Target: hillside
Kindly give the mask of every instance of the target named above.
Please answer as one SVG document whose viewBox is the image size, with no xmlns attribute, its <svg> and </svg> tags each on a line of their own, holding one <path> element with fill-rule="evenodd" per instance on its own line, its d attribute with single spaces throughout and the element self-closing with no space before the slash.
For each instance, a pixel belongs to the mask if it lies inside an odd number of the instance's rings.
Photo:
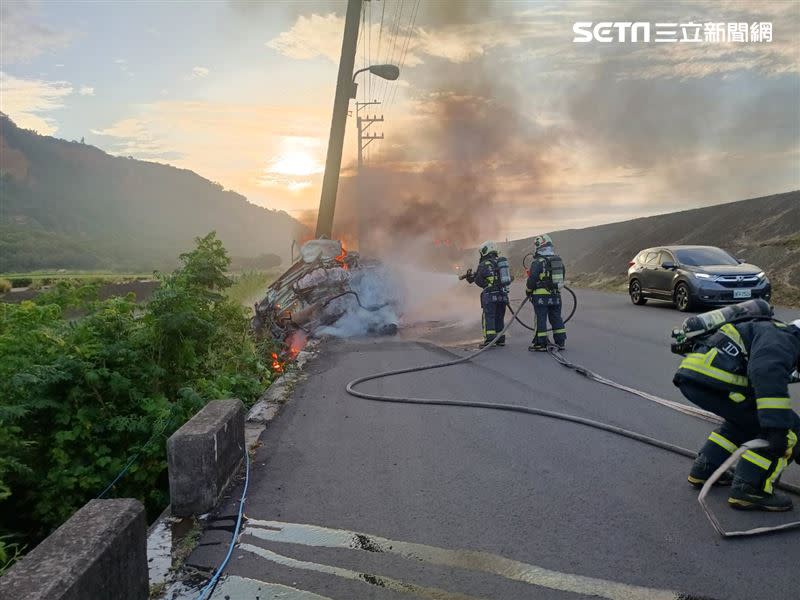
<svg viewBox="0 0 800 600">
<path fill-rule="evenodd" d="M 615 285 L 623 282 L 629 262 L 639 250 L 649 246 L 673 244 L 704 244 L 722 247 L 732 254 L 764 268 L 768 273 L 776 290 L 776 301 L 797 304 L 800 300 L 800 190 L 786 193 L 582 229 L 572 229 L 550 233 L 559 253 L 565 259 L 571 280 L 592 285 Z M 519 263 L 532 246 L 532 238 L 510 242 L 509 255 L 514 265 Z"/>
<path fill-rule="evenodd" d="M 172 266 L 177 255 L 193 246 L 193 239 L 215 229 L 232 256 L 251 257 L 272 253 L 287 257 L 292 239 L 303 236 L 303 226 L 284 212 L 269 210 L 250 203 L 244 197 L 190 171 L 160 164 L 112 156 L 92 146 L 41 135 L 19 128 L 6 116 L 0 115 L 0 272 L 63 268 L 70 269 L 124 269 L 145 270 Z"/>
</svg>

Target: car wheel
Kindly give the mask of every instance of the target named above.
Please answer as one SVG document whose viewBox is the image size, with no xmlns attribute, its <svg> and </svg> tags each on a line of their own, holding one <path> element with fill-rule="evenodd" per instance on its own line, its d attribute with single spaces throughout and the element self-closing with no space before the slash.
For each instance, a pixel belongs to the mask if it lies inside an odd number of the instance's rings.
<svg viewBox="0 0 800 600">
<path fill-rule="evenodd" d="M 685 283 L 680 283 L 675 287 L 674 298 L 674 303 L 677 309 L 682 312 L 689 312 L 693 307 L 694 302 L 693 302 L 689 288 Z"/>
<path fill-rule="evenodd" d="M 632 303 L 636 305 L 642 305 L 646 304 L 647 300 L 644 296 L 642 291 L 640 282 L 636 279 L 634 279 L 630 282 L 629 289 L 629 293 Z"/>
</svg>

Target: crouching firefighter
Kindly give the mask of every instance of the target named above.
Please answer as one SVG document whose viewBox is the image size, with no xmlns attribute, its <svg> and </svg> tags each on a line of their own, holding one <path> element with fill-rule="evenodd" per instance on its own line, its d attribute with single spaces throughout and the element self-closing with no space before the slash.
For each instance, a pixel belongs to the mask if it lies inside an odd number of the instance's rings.
<svg viewBox="0 0 800 600">
<path fill-rule="evenodd" d="M 536 318 L 536 334 L 528 350 L 535 351 L 546 351 L 548 342 L 548 318 L 552 329 L 554 342 L 561 351 L 565 348 L 566 336 L 566 330 L 562 315 L 562 300 L 560 290 L 565 280 L 565 268 L 562 259 L 555 254 L 552 239 L 547 234 L 534 238 L 535 251 L 528 278 L 526 292 L 530 296 Z"/>
<path fill-rule="evenodd" d="M 480 257 L 478 266 L 474 274 L 469 270 L 464 278 L 470 283 L 474 283 L 481 287 L 482 329 L 484 340 L 479 347 L 484 347 L 490 344 L 505 328 L 505 311 L 508 300 L 508 287 L 512 280 L 507 259 L 499 254 L 496 244 L 491 241 L 485 241 L 479 248 Z M 505 336 L 501 335 L 497 340 L 496 346 L 505 346 Z"/>
<path fill-rule="evenodd" d="M 749 510 L 788 511 L 794 507 L 789 497 L 774 491 L 775 484 L 790 461 L 800 459 L 800 448 L 797 443 L 800 432 L 800 416 L 793 411 L 787 384 L 798 380 L 797 370 L 800 366 L 800 319 L 788 325 L 773 319 L 771 306 L 763 300 L 753 300 L 692 317 L 685 321 L 682 329 L 672 332 L 677 341 L 672 347 L 673 352 L 685 355 L 674 378 L 674 383 L 689 401 L 724 418 L 723 424 L 710 434 L 694 463 L 687 480 L 692 486 L 701 487 L 712 474 L 741 444 L 756 438 L 766 439 L 770 446 L 744 452 L 733 476 L 726 473 L 716 482 L 720 485 L 732 485 L 728 501 L 732 508 Z"/>
</svg>

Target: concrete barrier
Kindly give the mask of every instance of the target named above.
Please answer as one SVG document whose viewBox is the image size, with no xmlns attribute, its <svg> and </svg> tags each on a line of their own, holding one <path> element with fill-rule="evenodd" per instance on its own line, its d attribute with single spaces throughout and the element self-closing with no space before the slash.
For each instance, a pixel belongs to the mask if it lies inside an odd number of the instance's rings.
<svg viewBox="0 0 800 600">
<path fill-rule="evenodd" d="M 144 507 L 139 501 L 132 499 L 107 499 L 90 501 L 0 578 L 0 600 L 84 600 L 88 599 L 107 600 L 147 600 L 149 593 L 146 536 L 147 527 Z"/>
<path fill-rule="evenodd" d="M 177 516 L 188 516 L 206 513 L 217 505 L 232 476 L 236 473 L 241 463 L 245 446 L 244 429 L 245 411 L 240 399 L 211 401 L 170 437 L 167 444 L 171 513 Z"/>
</svg>

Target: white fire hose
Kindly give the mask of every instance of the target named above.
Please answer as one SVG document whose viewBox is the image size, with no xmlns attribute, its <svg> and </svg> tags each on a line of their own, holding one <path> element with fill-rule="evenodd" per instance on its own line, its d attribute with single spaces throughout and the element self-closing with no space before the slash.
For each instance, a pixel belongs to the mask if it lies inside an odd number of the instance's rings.
<svg viewBox="0 0 800 600">
<path fill-rule="evenodd" d="M 749 450 L 768 447 L 769 443 L 762 439 L 754 439 L 740 446 L 711 476 L 704 484 L 698 496 L 698 500 L 708 518 L 717 532 L 724 537 L 736 537 L 751 536 L 785 530 L 800 528 L 800 520 L 770 527 L 759 527 L 742 531 L 728 531 L 724 529 L 706 502 L 706 497 L 717 480 L 740 459 L 743 454 Z"/>
<path fill-rule="evenodd" d="M 478 408 L 523 413 L 571 422 L 616 434 L 690 458 L 694 458 L 698 455 L 691 450 L 639 433 L 590 419 L 521 405 L 411 397 L 407 396 L 390 396 L 357 391 L 355 387 L 366 382 L 406 373 L 418 372 L 462 364 L 473 359 L 491 348 L 502 335 L 518 320 L 517 315 L 529 298 L 527 296 L 512 312 L 514 316 L 490 344 L 464 357 L 449 361 L 371 374 L 354 379 L 347 384 L 346 390 L 350 395 L 368 400 L 381 402 Z M 703 509 L 717 532 L 727 538 L 760 535 L 790 529 L 800 528 L 800 521 L 769 527 L 761 527 L 744 531 L 729 532 L 723 529 L 705 501 L 708 491 L 717 479 L 749 449 L 765 447 L 769 443 L 758 439 L 745 443 L 721 466 L 703 486 L 698 499 Z M 550 354 L 562 364 L 600 383 L 613 386 L 651 401 L 656 401 L 654 396 L 617 383 L 595 374 L 587 369 L 564 360 L 554 348 L 550 348 Z M 717 417 L 699 409 L 681 411 L 696 417 L 711 420 Z M 780 488 L 800 495 L 800 487 L 789 484 L 779 484 Z M 678 409 L 677 403 L 660 398 L 658 403 L 673 409 Z M 678 405 L 683 409 L 693 409 L 685 405 Z"/>
</svg>

